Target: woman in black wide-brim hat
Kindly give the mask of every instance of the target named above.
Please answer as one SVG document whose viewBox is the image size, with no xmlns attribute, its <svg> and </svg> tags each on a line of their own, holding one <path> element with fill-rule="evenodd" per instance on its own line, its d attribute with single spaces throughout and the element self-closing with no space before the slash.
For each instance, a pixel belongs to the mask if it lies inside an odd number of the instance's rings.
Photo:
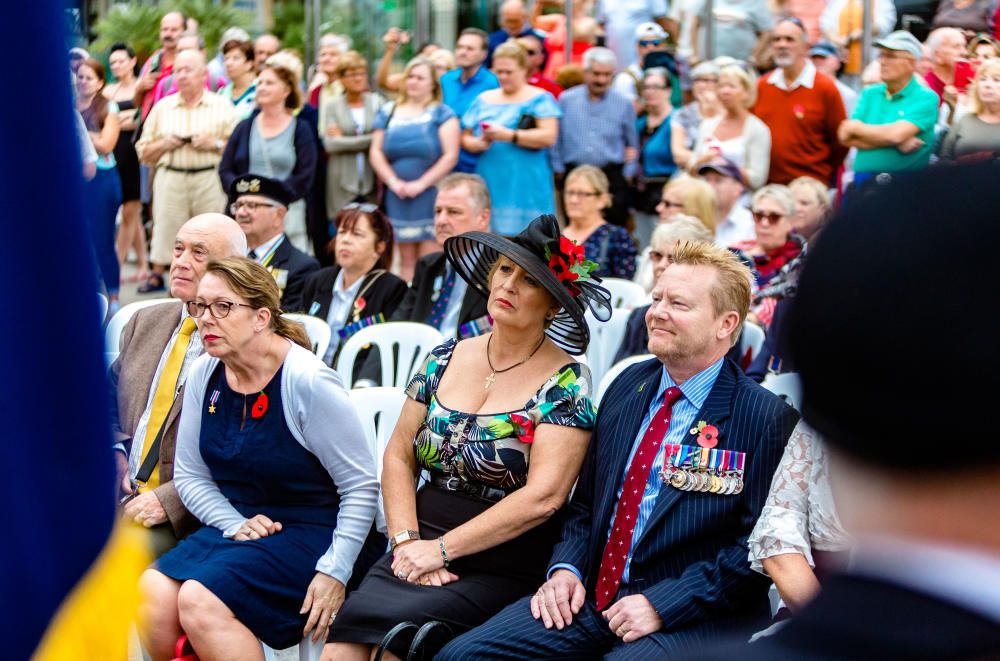
<svg viewBox="0 0 1000 661">
<path fill-rule="evenodd" d="M 557 511 L 564 505 L 580 468 L 595 420 L 589 370 L 569 355 L 584 353 L 590 336 L 583 313 L 587 307 L 602 321 L 610 315 L 610 295 L 591 274 L 597 265 L 584 259 L 582 249 L 560 235 L 554 216 L 540 216 L 513 240 L 475 231 L 447 239 L 444 248 L 451 266 L 470 286 L 488 298 L 487 309 L 493 321 L 492 332 L 458 342 L 453 339 L 434 349 L 407 387 L 407 400 L 385 453 L 382 480 L 385 513 L 392 550 L 374 565 L 356 592 L 350 595 L 332 625 L 323 659 L 370 659 L 371 650 L 399 623 L 410 622 L 386 646 L 391 653 L 404 658 L 419 626 L 440 621 L 453 636 L 475 627 L 518 598 L 530 593 L 544 578 L 547 562 L 559 534 Z M 430 474 L 429 483 L 417 493 L 414 480 L 422 469 Z"/>
</svg>

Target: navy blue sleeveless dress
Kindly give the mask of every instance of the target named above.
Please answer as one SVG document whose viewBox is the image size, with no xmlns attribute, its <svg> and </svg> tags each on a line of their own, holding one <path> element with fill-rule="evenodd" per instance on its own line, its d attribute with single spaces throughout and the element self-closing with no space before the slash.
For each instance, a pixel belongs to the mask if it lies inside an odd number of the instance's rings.
<svg viewBox="0 0 1000 661">
<path fill-rule="evenodd" d="M 242 395 L 229 388 L 220 362 L 209 380 L 202 419 L 199 450 L 221 492 L 240 513 L 249 518 L 260 513 L 284 525 L 279 533 L 259 540 L 239 541 L 224 538 L 220 529 L 204 526 L 158 560 L 157 569 L 177 581 L 197 580 L 218 596 L 253 633 L 274 649 L 286 648 L 301 641 L 307 615 L 298 614 L 308 587 L 316 573 L 315 564 L 330 546 L 338 515 L 339 499 L 334 482 L 317 457 L 304 448 L 291 433 L 284 419 L 281 392 L 281 368 L 263 390 L 268 398 L 268 407 L 262 418 L 251 418 L 250 409 L 258 395 Z M 215 390 L 219 390 L 215 414 L 209 413 L 207 403 Z"/>
</svg>

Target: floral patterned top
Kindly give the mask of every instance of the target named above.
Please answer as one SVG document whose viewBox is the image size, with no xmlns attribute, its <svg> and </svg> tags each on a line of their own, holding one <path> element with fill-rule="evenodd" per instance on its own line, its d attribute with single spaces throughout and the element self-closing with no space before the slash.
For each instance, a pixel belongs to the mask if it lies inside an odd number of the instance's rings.
<svg viewBox="0 0 1000 661">
<path fill-rule="evenodd" d="M 434 349 L 411 380 L 406 390 L 407 397 L 427 406 L 427 415 L 414 440 L 414 454 L 420 467 L 434 473 L 458 477 L 467 482 L 512 491 L 526 485 L 531 446 L 536 426 L 546 423 L 591 430 L 595 424 L 596 412 L 590 393 L 590 372 L 586 366 L 575 362 L 563 366 L 545 381 L 533 397 L 520 410 L 488 414 L 467 413 L 450 409 L 437 399 L 436 391 L 457 343 L 454 338 Z"/>
</svg>

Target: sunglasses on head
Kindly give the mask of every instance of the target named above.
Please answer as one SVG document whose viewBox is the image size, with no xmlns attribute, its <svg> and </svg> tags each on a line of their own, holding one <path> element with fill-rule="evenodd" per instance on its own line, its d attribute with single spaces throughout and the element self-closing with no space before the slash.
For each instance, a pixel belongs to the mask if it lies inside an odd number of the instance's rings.
<svg viewBox="0 0 1000 661">
<path fill-rule="evenodd" d="M 648 40 L 640 40 L 639 45 L 643 47 L 659 46 L 663 43 L 663 39 L 650 39 Z"/>
<path fill-rule="evenodd" d="M 353 202 L 342 207 L 342 211 L 348 211 L 359 210 L 363 213 L 371 214 L 378 210 L 378 206 L 371 203 L 363 203 Z"/>
</svg>

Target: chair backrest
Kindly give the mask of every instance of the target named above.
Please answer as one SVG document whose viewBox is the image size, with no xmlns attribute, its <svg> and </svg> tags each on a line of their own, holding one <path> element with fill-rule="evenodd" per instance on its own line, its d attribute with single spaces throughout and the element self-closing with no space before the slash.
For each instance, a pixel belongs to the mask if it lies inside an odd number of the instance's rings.
<svg viewBox="0 0 1000 661">
<path fill-rule="evenodd" d="M 759 353 L 765 341 L 765 332 L 761 327 L 754 323 L 745 320 L 739 341 L 740 353 L 740 358 L 743 359 L 749 350 L 751 355 L 750 360 L 752 361 Z"/>
<path fill-rule="evenodd" d="M 116 313 L 108 323 L 105 330 L 105 352 L 117 355 L 120 350 L 120 344 L 122 332 L 133 315 L 139 310 L 143 308 L 170 302 L 176 302 L 177 299 L 169 298 L 155 298 L 135 302 L 124 306 Z"/>
<path fill-rule="evenodd" d="M 645 305 L 651 301 L 650 295 L 646 292 L 642 286 L 629 280 L 618 278 L 602 278 L 601 285 L 609 290 L 611 297 L 611 303 L 613 308 L 624 308 L 628 310 Z"/>
<path fill-rule="evenodd" d="M 383 464 L 383 454 L 398 420 L 402 408 L 406 399 L 404 389 L 400 387 L 374 387 L 349 390 L 349 395 L 361 421 L 362 427 L 376 461 L 377 476 L 380 482 Z M 386 533 L 386 525 L 381 491 L 380 489 L 376 522 L 376 527 L 381 532 Z"/>
<path fill-rule="evenodd" d="M 780 374 L 768 374 L 760 385 L 782 398 L 791 406 L 797 410 L 801 410 L 802 400 L 802 386 L 799 374 L 792 372 Z"/>
<path fill-rule="evenodd" d="M 599 406 L 604 395 L 613 382 L 625 369 L 634 364 L 648 360 L 654 357 L 652 354 L 642 354 L 625 358 L 617 362 L 606 371 L 598 386 L 594 400 L 595 405 Z"/>
<path fill-rule="evenodd" d="M 588 310 L 585 317 L 590 330 L 590 341 L 586 354 L 587 363 L 590 369 L 592 378 L 594 384 L 599 383 L 605 373 L 611 366 L 623 339 L 630 314 L 630 310 L 622 308 L 614 308 L 610 319 L 605 322 L 598 321 Z"/>
<path fill-rule="evenodd" d="M 109 301 L 107 297 L 102 293 L 98 292 L 99 318 L 103 326 L 106 319 L 109 307 Z"/>
<path fill-rule="evenodd" d="M 325 354 L 328 348 L 332 338 L 332 332 L 329 325 L 325 320 L 309 315 L 298 313 L 284 313 L 282 316 L 289 320 L 301 323 L 305 328 L 306 332 L 310 339 L 312 346 L 313 353 L 322 358 Z M 344 387 L 349 387 L 346 383 Z"/>
<path fill-rule="evenodd" d="M 340 375 L 345 386 L 349 388 L 354 382 L 353 369 L 358 353 L 369 345 L 374 345 L 378 348 L 381 365 L 381 386 L 405 387 L 410 378 L 433 348 L 441 344 L 444 340 L 440 332 L 435 328 L 426 324 L 411 322 L 388 322 L 364 328 L 348 338 L 340 352 L 335 368 Z"/>
</svg>

